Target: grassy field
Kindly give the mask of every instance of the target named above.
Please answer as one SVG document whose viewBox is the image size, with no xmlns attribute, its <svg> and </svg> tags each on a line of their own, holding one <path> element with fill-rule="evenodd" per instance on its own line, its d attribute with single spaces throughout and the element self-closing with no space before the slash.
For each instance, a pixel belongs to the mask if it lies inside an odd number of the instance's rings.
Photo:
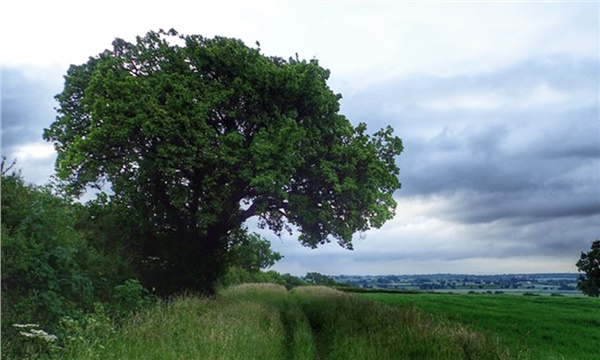
<svg viewBox="0 0 600 360">
<path fill-rule="evenodd" d="M 414 307 L 422 311 L 440 316 L 452 321 L 457 321 L 473 329 L 501 339 L 503 344 L 510 346 L 512 354 L 519 354 L 522 359 L 598 359 L 600 340 L 600 300 L 591 298 L 553 297 L 532 296 L 433 294 L 382 294 L 363 294 L 359 296 L 380 301 L 404 309 Z"/>
<path fill-rule="evenodd" d="M 223 290 L 217 297 L 208 299 L 192 296 L 181 297 L 167 303 L 160 303 L 144 312 L 137 314 L 107 336 L 77 340 L 57 353 L 57 358 L 64 359 L 310 359 L 505 359 L 517 358 L 517 354 L 511 354 L 495 337 L 485 335 L 459 323 L 429 315 L 412 306 L 390 305 L 323 287 L 302 287 L 289 291 L 279 285 L 256 284 L 236 286 Z"/>
</svg>

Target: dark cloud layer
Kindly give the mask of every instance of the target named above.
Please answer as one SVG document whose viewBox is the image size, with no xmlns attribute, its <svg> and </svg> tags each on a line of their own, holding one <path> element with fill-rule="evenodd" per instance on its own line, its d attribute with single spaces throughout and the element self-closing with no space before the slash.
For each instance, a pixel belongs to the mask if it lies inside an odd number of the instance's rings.
<svg viewBox="0 0 600 360">
<path fill-rule="evenodd" d="M 597 59 L 580 61 L 560 57 L 520 63 L 494 73 L 461 75 L 444 77 L 424 76 L 398 80 L 367 91 L 369 96 L 356 95 L 355 104 L 346 106 L 357 118 L 370 117 L 375 124 L 392 123 L 405 142 L 405 151 L 399 160 L 403 188 L 397 196 L 428 196 L 434 194 L 464 198 L 454 216 L 458 220 L 467 222 L 492 221 L 507 217 L 537 217 L 599 214 L 600 210 L 600 128 L 598 98 L 598 72 Z M 557 207 L 553 202 L 558 199 L 563 203 Z"/>
<path fill-rule="evenodd" d="M 2 154 L 14 154 L 15 146 L 41 141 L 43 129 L 51 124 L 56 116 L 54 109 L 56 105 L 53 97 L 61 90 L 62 82 L 62 70 L 54 68 L 39 70 L 2 67 L 2 92 L 1 96 L 2 102 L 1 112 L 2 126 Z"/>
<path fill-rule="evenodd" d="M 43 129 L 47 127 L 54 121 L 56 115 L 54 96 L 61 91 L 63 70 L 57 67 L 41 68 L 20 68 L 2 67 L 1 120 L 1 154 L 11 161 L 17 159 L 17 166 L 27 181 L 37 184 L 46 184 L 53 173 L 53 168 L 55 157 L 51 150 L 51 146 L 43 141 Z"/>
<path fill-rule="evenodd" d="M 600 237 L 600 123 L 598 58 L 576 59 L 561 56 L 526 60 L 495 72 L 438 76 L 423 74 L 393 80 L 355 95 L 345 103 L 345 110 L 359 120 L 372 119 L 371 125 L 392 124 L 405 142 L 405 151 L 399 159 L 403 189 L 396 193 L 398 199 L 413 198 L 436 205 L 427 214 L 447 223 L 447 227 L 467 227 L 463 234 L 454 233 L 456 245 L 436 253 L 435 248 L 407 251 L 376 251 L 352 259 L 358 262 L 383 261 L 396 262 L 438 259 L 445 261 L 474 258 L 505 259 L 522 256 L 550 256 L 556 259 L 586 249 L 594 238 Z M 460 235 L 469 240 L 466 247 L 460 247 Z"/>
</svg>

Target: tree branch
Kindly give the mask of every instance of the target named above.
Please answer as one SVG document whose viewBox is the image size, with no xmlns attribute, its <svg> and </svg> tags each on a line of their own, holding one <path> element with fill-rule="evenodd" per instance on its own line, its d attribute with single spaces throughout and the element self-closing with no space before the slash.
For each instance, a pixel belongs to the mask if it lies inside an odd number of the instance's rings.
<svg viewBox="0 0 600 360">
<path fill-rule="evenodd" d="M 277 203 L 275 199 L 269 199 L 267 204 L 266 210 L 271 211 L 275 211 L 288 219 L 287 208 L 287 204 L 282 202 L 283 203 Z M 247 209 L 241 212 L 238 218 L 242 223 L 249 218 L 256 215 L 261 215 L 257 213 L 260 206 L 261 201 L 258 200 L 253 202 L 251 206 Z"/>
<path fill-rule="evenodd" d="M 258 209 L 258 202 L 254 201 L 250 207 L 239 214 L 238 218 L 240 222 L 241 223 L 253 216 L 257 215 L 256 213 Z"/>
</svg>

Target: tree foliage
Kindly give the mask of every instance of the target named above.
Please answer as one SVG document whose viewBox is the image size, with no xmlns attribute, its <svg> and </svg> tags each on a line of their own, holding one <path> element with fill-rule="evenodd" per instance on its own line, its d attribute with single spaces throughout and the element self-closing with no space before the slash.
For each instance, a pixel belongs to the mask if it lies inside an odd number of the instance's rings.
<svg viewBox="0 0 600 360">
<path fill-rule="evenodd" d="M 330 72 L 314 61 L 263 56 L 259 49 L 249 48 L 238 40 L 220 37 L 210 39 L 196 35 L 184 36 L 172 31 L 151 32 L 132 43 L 117 38 L 112 47 L 83 64 L 71 66 L 65 77 L 65 89 L 56 97 L 59 103 L 57 120 L 43 133 L 46 140 L 53 142 L 58 153 L 56 171 L 75 194 L 81 194 L 88 186 L 99 187 L 108 182 L 116 199 L 136 214 L 132 220 L 152 234 L 143 244 L 144 256 L 159 260 L 163 273 L 173 287 L 167 291 L 190 289 L 209 291 L 226 267 L 229 236 L 240 229 L 247 219 L 258 215 L 260 225 L 278 234 L 297 228 L 301 244 L 312 248 L 335 239 L 342 247 L 351 249 L 353 233 L 380 226 L 393 217 L 396 205 L 392 195 L 400 186 L 395 158 L 402 152 L 402 143 L 390 126 L 368 136 L 365 123 L 355 127 L 339 111 L 340 95 L 333 93 L 326 84 Z"/>
<path fill-rule="evenodd" d="M 600 240 L 597 240 L 592 243 L 590 252 L 584 253 L 582 251 L 580 258 L 576 264 L 578 271 L 586 273 L 584 275 L 580 275 L 578 284 L 578 288 L 585 294 L 592 297 L 600 297 Z"/>
<path fill-rule="evenodd" d="M 230 257 L 229 261 L 232 265 L 241 267 L 249 272 L 257 272 L 269 268 L 282 258 L 281 254 L 272 250 L 270 241 L 255 233 L 248 233 L 244 230 L 234 232 L 229 237 L 230 241 L 229 252 Z"/>
</svg>

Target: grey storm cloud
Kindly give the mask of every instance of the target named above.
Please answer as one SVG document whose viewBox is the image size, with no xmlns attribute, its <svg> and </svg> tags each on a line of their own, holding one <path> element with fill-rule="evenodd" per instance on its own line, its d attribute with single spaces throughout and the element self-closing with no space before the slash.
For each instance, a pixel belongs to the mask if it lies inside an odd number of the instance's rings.
<svg viewBox="0 0 600 360">
<path fill-rule="evenodd" d="M 400 178 L 403 186 L 396 196 L 428 196 L 434 194 L 455 197 L 457 209 L 452 212 L 452 219 L 466 223 L 489 222 L 505 218 L 520 218 L 531 219 L 579 215 L 583 216 L 600 214 L 600 129 L 598 95 L 598 59 L 576 60 L 565 57 L 551 57 L 537 60 L 530 59 L 492 73 L 443 76 L 421 75 L 384 84 L 377 91 L 367 89 L 373 94 L 345 107 L 358 118 L 376 119 L 369 125 L 391 123 L 404 141 L 405 150 L 398 160 L 401 170 Z"/>
<path fill-rule="evenodd" d="M 281 271 L 294 271 L 296 265 L 322 272 L 332 274 L 372 273 L 377 270 L 379 274 L 413 271 L 400 269 L 409 269 L 414 265 L 426 272 L 436 271 L 453 262 L 459 263 L 475 259 L 484 262 L 509 262 L 514 258 L 523 259 L 541 257 L 547 257 L 548 267 L 554 261 L 574 262 L 580 251 L 589 247 L 591 240 L 581 235 L 597 232 L 597 226 L 593 219 L 588 217 L 548 219 L 534 223 L 515 225 L 500 221 L 493 224 L 471 224 L 466 232 L 454 238 L 432 240 L 425 238 L 398 238 L 393 232 L 386 235 L 378 234 L 363 242 L 356 242 L 356 249 L 352 251 L 337 249 L 333 244 L 317 250 L 303 249 L 291 239 L 284 240 L 289 244 L 285 247 L 285 263 L 275 267 Z M 482 273 L 494 272 L 494 267 L 484 267 Z M 418 263 L 429 264 L 429 269 L 417 266 Z M 279 241 L 275 240 L 273 244 L 277 245 Z"/>
<path fill-rule="evenodd" d="M 37 184 L 42 184 L 47 182 L 53 173 L 53 166 L 55 155 L 51 153 L 52 146 L 43 140 L 43 129 L 47 127 L 54 121 L 56 116 L 54 96 L 61 91 L 63 70 L 53 67 L 39 69 L 31 68 L 16 68 L 4 66 L 2 70 L 1 119 L 1 152 L 9 161 L 17 160 L 17 168 L 21 170 L 23 175 L 27 181 Z"/>
<path fill-rule="evenodd" d="M 397 238 L 394 232 L 377 233 L 377 237 L 395 245 L 384 250 L 374 247 L 355 254 L 340 254 L 352 267 L 373 262 L 402 263 L 408 261 L 452 261 L 475 258 L 506 259 L 514 257 L 545 256 L 556 259 L 578 253 L 600 234 L 600 145 L 599 69 L 596 58 L 587 59 L 551 56 L 543 58 L 530 58 L 495 71 L 484 73 L 461 73 L 446 75 L 416 74 L 403 78 L 396 78 L 356 93 L 344 100 L 342 109 L 352 121 L 367 121 L 372 130 L 390 123 L 404 142 L 405 150 L 398 160 L 403 188 L 394 195 L 399 199 L 420 199 L 425 203 L 437 204 L 428 211 L 429 217 L 439 219 L 451 226 L 466 227 L 462 234 L 455 233 L 445 246 L 443 238 L 428 242 L 432 247 L 420 248 L 414 245 L 425 239 Z M 465 240 L 465 245 L 461 247 L 461 235 Z"/>
<path fill-rule="evenodd" d="M 392 123 L 401 135 L 408 136 L 441 126 L 454 125 L 470 125 L 478 123 L 488 124 L 493 121 L 529 121 L 518 117 L 535 115 L 537 110 L 534 99 L 527 99 L 537 92 L 539 96 L 544 89 L 554 89 L 571 96 L 566 105 L 559 101 L 543 104 L 542 111 L 563 110 L 567 107 L 597 106 L 599 70 L 597 64 L 598 58 L 582 59 L 557 56 L 540 59 L 526 59 L 518 63 L 493 71 L 481 73 L 432 74 L 418 73 L 403 77 L 392 77 L 387 81 L 370 86 L 344 99 L 342 109 L 350 115 L 350 120 L 367 122 L 374 127 L 380 127 Z M 466 96 L 476 96 L 497 102 L 497 104 L 476 104 L 471 108 L 461 105 Z"/>
<path fill-rule="evenodd" d="M 41 141 L 42 137 L 42 129 L 48 126 L 54 121 L 56 114 L 54 108 L 56 104 L 53 97 L 61 90 L 63 71 L 50 70 L 38 71 L 7 67 L 2 67 L 2 104 L 1 108 L 2 130 L 2 154 L 12 154 L 16 146 Z"/>
<path fill-rule="evenodd" d="M 599 166 L 600 151 L 598 135 L 600 131 L 600 125 L 595 118 L 596 111 L 569 111 L 550 120 L 544 115 L 524 123 L 517 119 L 516 124 L 496 125 L 483 127 L 476 124 L 459 131 L 451 131 L 446 129 L 429 139 L 411 139 L 407 140 L 405 158 L 399 161 L 403 170 L 405 189 L 412 194 L 425 194 L 439 192 L 451 192 L 459 190 L 471 190 L 485 192 L 508 192 L 537 191 L 543 188 L 551 189 L 582 186 L 580 182 L 599 181 L 593 172 L 577 174 L 578 170 L 587 168 L 592 171 L 591 165 Z"/>
</svg>

